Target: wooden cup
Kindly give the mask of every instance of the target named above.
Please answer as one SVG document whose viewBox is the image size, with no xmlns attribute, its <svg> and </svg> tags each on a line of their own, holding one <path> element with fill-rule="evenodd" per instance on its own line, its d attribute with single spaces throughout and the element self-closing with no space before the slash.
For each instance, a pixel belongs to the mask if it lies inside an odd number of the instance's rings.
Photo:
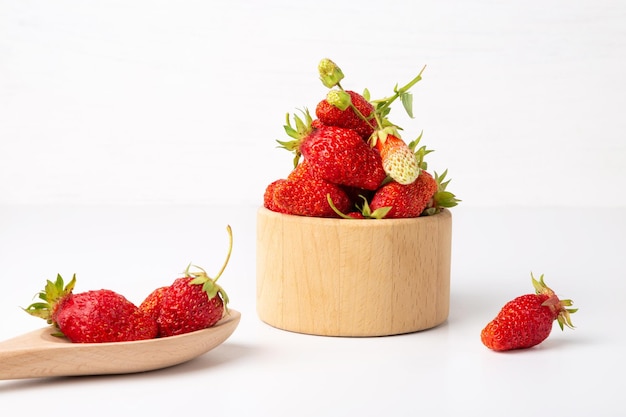
<svg viewBox="0 0 626 417">
<path fill-rule="evenodd" d="M 383 336 L 413 332 L 434 327 L 445 321 L 449 314 L 452 217 L 448 209 L 432 216 L 409 219 L 358 220 L 317 218 L 287 215 L 274 212 L 262 207 L 257 212 L 257 312 L 261 320 L 277 328 L 301 333 L 330 336 Z"/>
</svg>

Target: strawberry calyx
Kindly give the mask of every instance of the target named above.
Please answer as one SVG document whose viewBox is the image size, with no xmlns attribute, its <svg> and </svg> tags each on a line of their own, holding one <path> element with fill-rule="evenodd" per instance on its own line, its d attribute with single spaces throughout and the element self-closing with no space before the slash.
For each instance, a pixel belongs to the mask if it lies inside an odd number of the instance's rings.
<svg viewBox="0 0 626 417">
<path fill-rule="evenodd" d="M 356 204 L 357 211 L 363 216 L 361 217 L 357 217 L 346 214 L 340 211 L 335 205 L 331 198 L 330 194 L 327 194 L 327 200 L 330 206 L 335 213 L 340 217 L 344 219 L 383 219 L 389 212 L 392 208 L 391 206 L 387 206 L 378 208 L 376 210 L 372 211 L 367 200 L 367 198 L 362 195 L 358 195 L 363 201 L 362 205 Z"/>
<path fill-rule="evenodd" d="M 455 194 L 446 190 L 450 180 L 445 180 L 448 171 L 447 169 L 440 175 L 436 172 L 434 172 L 434 178 L 437 184 L 437 190 L 433 196 L 428 208 L 424 212 L 425 215 L 432 215 L 438 213 L 444 208 L 450 208 L 455 206 L 462 201 L 456 198 Z"/>
<path fill-rule="evenodd" d="M 553 290 L 546 285 L 544 281 L 544 277 L 543 273 L 537 281 L 531 271 L 531 278 L 533 286 L 535 289 L 536 294 L 548 296 L 548 297 L 541 305 L 549 307 L 556 317 L 556 320 L 562 331 L 565 325 L 566 326 L 573 329 L 574 327 L 572 323 L 570 315 L 579 310 L 576 308 L 565 308 L 573 306 L 573 301 L 569 299 L 560 300 Z"/>
<path fill-rule="evenodd" d="M 228 263 L 232 252 L 233 241 L 231 225 L 227 226 L 227 231 L 229 238 L 229 242 L 228 251 L 224 262 L 221 268 L 215 277 L 216 278 L 211 278 L 203 268 L 195 265 L 189 264 L 184 273 L 188 277 L 193 279 L 188 283 L 191 285 L 202 285 L 202 288 L 206 293 L 210 300 L 219 295 L 223 302 L 226 312 L 228 312 L 228 308 L 229 298 L 223 287 L 217 284 L 218 279 L 220 278 Z M 192 266 L 199 271 L 191 271 Z"/>
<path fill-rule="evenodd" d="M 56 281 L 47 280 L 44 289 L 35 296 L 42 301 L 33 303 L 23 309 L 30 315 L 44 319 L 49 324 L 56 326 L 55 318 L 56 312 L 65 299 L 72 294 L 76 281 L 76 275 L 74 274 L 71 280 L 66 285 L 60 274 L 57 274 Z"/>
<path fill-rule="evenodd" d="M 343 90 L 332 89 L 327 93 L 326 100 L 327 102 L 340 110 L 345 111 L 348 107 L 352 106 L 353 108 L 362 119 L 364 119 L 364 117 L 356 107 L 352 104 L 352 100 L 350 94 Z"/>
<path fill-rule="evenodd" d="M 332 88 L 339 85 L 340 81 L 344 78 L 344 74 L 338 65 L 328 58 L 324 58 L 319 62 L 318 67 L 318 71 L 320 79 L 325 86 L 329 88 Z"/>
<path fill-rule="evenodd" d="M 285 141 L 275 140 L 280 144 L 279 148 L 282 148 L 294 153 L 294 167 L 298 165 L 301 156 L 300 145 L 303 139 L 307 137 L 313 130 L 313 119 L 308 109 L 299 110 L 302 114 L 302 118 L 296 114 L 293 115 L 293 120 L 294 124 L 292 126 L 291 115 L 287 112 L 286 119 L 286 123 L 283 127 L 288 136 L 293 139 L 289 141 Z"/>
<path fill-rule="evenodd" d="M 433 150 L 427 149 L 425 145 L 423 145 L 418 148 L 417 147 L 423 136 L 423 130 L 417 138 L 410 142 L 409 142 L 408 146 L 414 153 L 416 157 L 418 165 L 421 170 L 427 170 L 427 163 L 425 160 L 425 156 L 430 153 L 435 151 Z"/>
</svg>

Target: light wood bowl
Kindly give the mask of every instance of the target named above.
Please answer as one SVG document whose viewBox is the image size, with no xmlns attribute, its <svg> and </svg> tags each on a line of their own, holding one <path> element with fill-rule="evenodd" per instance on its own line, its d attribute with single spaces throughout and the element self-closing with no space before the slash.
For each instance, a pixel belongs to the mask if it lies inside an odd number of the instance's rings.
<svg viewBox="0 0 626 417">
<path fill-rule="evenodd" d="M 401 334 L 423 330 L 437 326 L 446 320 L 449 312 L 452 216 L 448 210 L 432 216 L 408 219 L 359 220 L 315 218 L 280 214 L 261 207 L 257 213 L 257 312 L 261 320 L 276 328 L 302 333 L 329 336 L 380 336 Z"/>
</svg>

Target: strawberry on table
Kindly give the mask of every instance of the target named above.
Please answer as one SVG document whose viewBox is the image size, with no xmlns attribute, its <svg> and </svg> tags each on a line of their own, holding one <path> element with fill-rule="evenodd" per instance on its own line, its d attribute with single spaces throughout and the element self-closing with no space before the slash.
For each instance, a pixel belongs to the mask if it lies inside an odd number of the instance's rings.
<svg viewBox="0 0 626 417">
<path fill-rule="evenodd" d="M 61 275 L 57 275 L 56 281 L 47 281 L 45 289 L 37 295 L 42 302 L 33 303 L 24 310 L 31 315 L 45 319 L 48 323 L 57 327 L 60 335 L 67 337 L 72 343 L 97 343 L 141 340 L 154 338 L 157 333 L 157 325 L 153 318 L 124 297 L 116 292 L 106 289 L 88 291 L 80 293 L 73 293 L 76 280 L 75 274 L 66 286 Z"/>
<path fill-rule="evenodd" d="M 570 315 L 578 310 L 567 308 L 573 304 L 571 300 L 562 300 L 544 283 L 543 274 L 538 281 L 531 275 L 532 283 L 535 289 L 535 294 L 528 294 L 517 297 L 505 304 L 497 315 L 481 332 L 481 341 L 487 347 L 495 351 L 503 351 L 529 348 L 537 345 L 544 341 L 550 334 L 555 320 L 563 331 L 564 326 L 573 328 Z"/>
</svg>

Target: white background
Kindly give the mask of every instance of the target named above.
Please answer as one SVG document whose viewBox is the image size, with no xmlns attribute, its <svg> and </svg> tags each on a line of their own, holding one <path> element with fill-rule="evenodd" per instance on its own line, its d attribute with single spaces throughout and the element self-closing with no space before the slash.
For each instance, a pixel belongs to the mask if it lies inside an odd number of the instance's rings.
<svg viewBox="0 0 626 417">
<path fill-rule="evenodd" d="M 72 399 L 62 414 L 69 416 L 128 414 L 166 416 L 198 413 L 260 416 L 439 415 L 525 416 L 540 413 L 573 416 L 622 416 L 626 413 L 620 381 L 625 373 L 626 334 L 621 330 L 626 244 L 625 142 L 626 2 L 616 1 L 345 1 L 42 1 L 0 0 L 0 332 L 6 339 L 44 325 L 21 310 L 49 278 L 77 273 L 77 291 L 108 286 L 138 303 L 153 288 L 170 282 L 191 262 L 217 272 L 226 250 L 225 224 L 232 224 L 235 242 L 230 264 L 220 282 L 229 293 L 232 308 L 242 311 L 242 323 L 228 341 L 210 353 L 179 367 L 138 375 L 10 381 L 0 381 L 0 413 L 21 414 Z M 359 91 L 367 86 L 375 97 L 387 96 L 394 84 L 407 82 L 426 64 L 423 81 L 413 88 L 416 119 L 403 118 L 400 107 L 393 113 L 409 139 L 424 131 L 423 143 L 436 151 L 428 157 L 433 170 L 449 169 L 452 190 L 464 201 L 454 209 L 450 318 L 433 330 L 395 337 L 355 339 L 306 336 L 274 329 L 257 320 L 255 309 L 255 214 L 266 184 L 287 174 L 292 158 L 274 142 L 282 137 L 285 114 L 305 106 L 313 108 L 327 91 L 317 79 L 316 65 L 323 56 L 333 58 L 347 74 L 343 86 Z M 531 291 L 529 272 L 546 273 L 546 283 L 581 309 L 572 317 L 576 330 L 554 331 L 548 340 L 534 349 L 508 354 L 493 353 L 480 344 L 479 332 L 508 299 Z"/>
<path fill-rule="evenodd" d="M 286 175 L 292 161 L 286 151 L 275 148 L 275 140 L 286 138 L 282 128 L 286 114 L 303 107 L 313 108 L 327 91 L 317 79 L 317 61 L 326 56 L 336 61 L 346 73 L 344 87 L 360 91 L 367 86 L 375 98 L 389 95 L 394 84 L 410 81 L 425 64 L 424 80 L 413 89 L 416 119 L 406 121 L 399 107 L 392 113 L 410 140 L 424 130 L 423 144 L 437 151 L 430 156 L 431 167 L 439 172 L 449 168 L 452 190 L 469 206 L 625 206 L 626 193 L 620 192 L 625 179 L 626 83 L 626 10 L 621 1 L 431 1 L 347 2 L 322 0 L 313 2 L 271 1 L 21 1 L 1 0 L 0 5 L 0 203 L 260 203 L 262 192 L 269 181 Z"/>
</svg>

